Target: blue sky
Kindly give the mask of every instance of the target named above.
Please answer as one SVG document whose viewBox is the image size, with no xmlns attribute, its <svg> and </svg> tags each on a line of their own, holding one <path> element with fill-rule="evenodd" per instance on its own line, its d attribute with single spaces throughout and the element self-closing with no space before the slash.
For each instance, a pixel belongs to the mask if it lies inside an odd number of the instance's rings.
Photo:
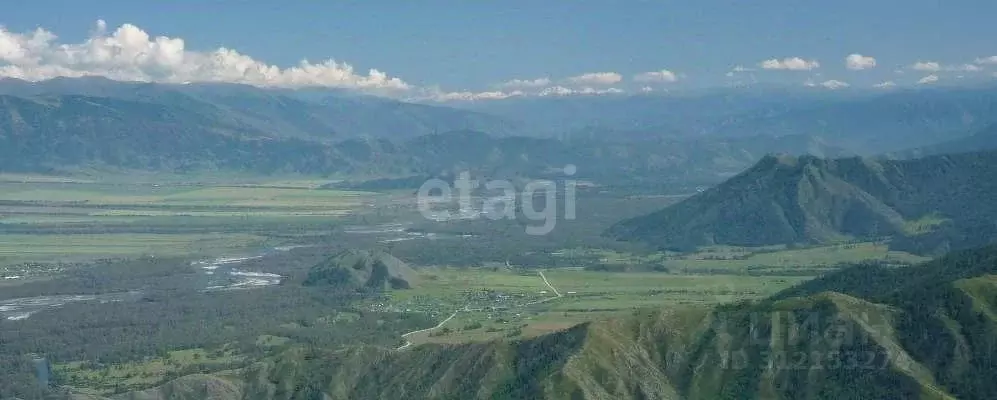
<svg viewBox="0 0 997 400">
<path fill-rule="evenodd" d="M 812 1 L 767 0 L 757 1 L 471 1 L 424 0 L 420 1 L 200 1 L 144 2 L 109 0 L 101 1 L 33 1 L 6 8 L 0 22 L 10 34 L 26 34 L 40 27 L 58 36 L 51 44 L 82 44 L 94 35 L 96 20 L 106 21 L 107 37 L 123 24 L 131 24 L 153 37 L 183 38 L 184 51 L 208 53 L 224 46 L 265 65 L 286 68 L 306 59 L 315 63 L 328 59 L 353 65 L 355 74 L 365 75 L 371 67 L 403 82 L 406 91 L 491 92 L 534 91 L 552 87 L 600 91 L 725 86 L 734 81 L 821 85 L 831 81 L 862 88 L 889 81 L 900 86 L 956 80 L 992 79 L 997 63 L 988 64 L 984 58 L 997 55 L 997 1 L 866 0 Z M 379 91 L 378 79 L 331 78 L 294 80 Z M 132 73 L 115 63 L 111 76 L 126 79 L 133 75 L 156 81 L 164 67 L 147 65 Z M 110 67 L 74 59 L 69 68 L 74 71 L 91 68 L 86 74 L 103 74 Z M 22 58 L 18 70 L 8 69 L 7 75 L 38 79 L 60 71 L 32 75 Z M 770 67 L 796 66 L 798 70 L 762 70 L 763 60 L 801 58 L 789 63 L 769 63 Z M 846 69 L 845 56 L 862 54 L 862 70 Z M 512 79 L 541 80 L 527 87 L 496 86 Z M 619 74 L 619 83 L 611 75 L 591 75 L 586 79 L 567 81 L 572 76 L 606 72 Z M 202 76 L 187 71 L 169 78 L 201 80 Z M 216 73 L 209 79 L 253 81 Z M 726 76 L 738 64 L 749 71 Z M 637 74 L 659 71 L 638 83 Z M 911 66 L 923 60 L 917 71 Z M 844 87 L 833 83 L 821 87 Z M 387 84 L 398 90 L 402 84 Z"/>
</svg>

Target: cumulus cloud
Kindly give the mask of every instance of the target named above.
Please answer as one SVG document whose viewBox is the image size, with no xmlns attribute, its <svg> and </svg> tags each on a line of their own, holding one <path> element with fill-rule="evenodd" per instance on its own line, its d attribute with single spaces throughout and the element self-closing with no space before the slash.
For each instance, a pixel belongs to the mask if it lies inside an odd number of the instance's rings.
<svg viewBox="0 0 997 400">
<path fill-rule="evenodd" d="M 909 68 L 913 70 L 927 72 L 938 72 L 942 71 L 951 72 L 978 72 L 984 69 L 978 65 L 972 64 L 950 65 L 941 65 L 940 63 L 931 61 L 927 62 L 918 61 L 920 62 L 912 64 Z"/>
<path fill-rule="evenodd" d="M 846 62 L 846 67 L 850 70 L 861 70 L 868 69 L 876 67 L 877 63 L 876 59 L 870 56 L 866 56 L 856 53 L 847 56 L 845 60 Z"/>
<path fill-rule="evenodd" d="M 931 84 L 939 81 L 939 77 L 936 75 L 932 74 L 924 77 L 920 79 L 917 83 L 920 84 Z"/>
<path fill-rule="evenodd" d="M 503 88 L 532 88 L 549 86 L 551 84 L 551 80 L 548 78 L 539 78 L 535 79 L 513 79 L 499 84 L 496 86 Z"/>
<path fill-rule="evenodd" d="M 538 96 L 546 97 L 551 96 L 591 95 L 616 94 L 621 94 L 625 92 L 617 88 L 597 89 L 590 87 L 586 87 L 578 89 L 574 89 L 561 86 L 552 86 L 544 89 L 537 93 Z"/>
<path fill-rule="evenodd" d="M 947 66 L 943 69 L 947 71 L 964 72 L 977 72 L 982 71 L 982 67 L 972 64 L 963 64 L 961 65 Z"/>
<path fill-rule="evenodd" d="M 609 95 L 626 93 L 625 91 L 616 87 L 604 88 L 585 87 L 575 88 L 557 85 L 541 88 L 533 88 L 529 90 L 499 91 L 491 91 L 479 92 L 467 91 L 447 92 L 436 87 L 416 90 L 417 94 L 406 99 L 413 101 L 433 101 L 440 102 L 500 100 L 515 97 L 561 97 L 585 95 Z"/>
<path fill-rule="evenodd" d="M 57 43 L 55 34 L 40 28 L 28 33 L 15 33 L 0 27 L 0 76 L 36 81 L 60 77 L 101 76 L 117 80 L 175 83 L 194 82 L 228 82 L 262 86 L 285 87 L 319 86 L 378 91 L 406 91 L 412 87 L 402 80 L 372 68 L 365 74 L 354 70 L 352 65 L 330 59 L 316 63 L 303 60 L 295 66 L 283 68 L 256 60 L 249 56 L 224 47 L 211 51 L 196 51 L 187 49 L 184 39 L 161 36 L 153 37 L 135 25 L 123 24 L 112 32 L 107 32 L 107 24 L 100 20 L 88 39 L 80 43 Z"/>
<path fill-rule="evenodd" d="M 771 59 L 763 61 L 758 64 L 760 68 L 770 70 L 787 70 L 800 71 L 816 69 L 820 67 L 820 63 L 816 60 L 808 60 L 798 57 L 792 57 L 790 58 L 785 58 L 781 60 L 777 59 Z"/>
<path fill-rule="evenodd" d="M 878 88 L 888 88 L 895 87 L 896 83 L 892 81 L 886 81 L 873 85 L 873 87 Z"/>
<path fill-rule="evenodd" d="M 737 65 L 732 69 L 724 75 L 729 78 L 734 78 L 743 73 L 748 73 L 756 71 L 754 68 L 747 68 L 741 65 Z"/>
<path fill-rule="evenodd" d="M 662 69 L 664 70 L 654 71 L 641 73 L 634 76 L 634 81 L 639 82 L 660 82 L 669 83 L 678 81 L 678 76 L 671 71 Z"/>
<path fill-rule="evenodd" d="M 941 70 L 941 66 L 938 62 L 928 61 L 930 62 L 918 61 L 910 66 L 909 68 L 917 71 L 936 72 Z"/>
<path fill-rule="evenodd" d="M 988 64 L 997 65 L 997 55 L 993 56 L 977 58 L 974 63 L 981 64 Z"/>
<path fill-rule="evenodd" d="M 850 85 L 849 83 L 837 80 L 828 80 L 821 83 L 820 85 L 824 87 L 832 90 L 849 87 Z"/>
<path fill-rule="evenodd" d="M 521 91 L 513 91 L 509 92 L 499 91 L 475 92 L 467 91 L 451 92 L 447 92 L 436 90 L 431 90 L 426 94 L 413 98 L 413 100 L 429 100 L 441 102 L 454 101 L 469 101 L 492 100 L 498 100 L 526 95 Z"/>
<path fill-rule="evenodd" d="M 827 89 L 834 90 L 850 87 L 849 83 L 833 79 L 817 83 L 811 80 L 805 81 L 804 85 L 811 87 L 822 87 Z"/>
<path fill-rule="evenodd" d="M 614 72 L 597 72 L 593 73 L 588 73 L 568 78 L 564 81 L 573 85 L 612 85 L 621 82 L 623 78 L 621 74 Z"/>
</svg>

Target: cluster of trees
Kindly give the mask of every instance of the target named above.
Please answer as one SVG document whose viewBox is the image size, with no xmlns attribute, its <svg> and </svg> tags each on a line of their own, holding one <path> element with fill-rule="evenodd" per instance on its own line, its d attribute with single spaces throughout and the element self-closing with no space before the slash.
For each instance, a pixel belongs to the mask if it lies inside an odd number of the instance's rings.
<svg viewBox="0 0 997 400">
<path fill-rule="evenodd" d="M 431 325 L 429 318 L 418 315 L 364 311 L 351 306 L 368 294 L 328 287 L 308 288 L 293 282 L 277 286 L 257 289 L 205 292 L 198 287 L 200 274 L 187 261 L 146 258 L 128 261 L 107 261 L 71 271 L 67 277 L 5 288 L 3 298 L 74 293 L 110 293 L 137 288 L 143 293 L 138 299 L 115 302 L 77 302 L 43 310 L 21 321 L 0 320 L 0 397 L 38 398 L 44 392 L 34 383 L 32 366 L 24 360 L 27 354 L 41 354 L 53 363 L 84 361 L 96 366 L 107 366 L 155 357 L 164 357 L 171 351 L 194 348 L 215 349 L 225 346 L 232 347 L 249 362 L 280 348 L 260 346 L 257 341 L 261 335 L 271 335 L 290 339 L 289 343 L 303 344 L 323 348 L 362 343 L 392 347 L 398 344 L 400 333 Z M 333 317 L 346 311 L 357 317 L 345 320 Z M 291 259 L 278 266 L 292 271 Z M 199 369 L 190 369 L 189 373 L 206 372 Z"/>
</svg>

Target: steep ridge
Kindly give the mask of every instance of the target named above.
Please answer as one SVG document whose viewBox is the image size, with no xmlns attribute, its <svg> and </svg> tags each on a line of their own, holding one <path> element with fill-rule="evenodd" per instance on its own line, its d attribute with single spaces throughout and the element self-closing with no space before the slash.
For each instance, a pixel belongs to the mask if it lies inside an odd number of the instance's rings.
<svg viewBox="0 0 997 400">
<path fill-rule="evenodd" d="M 643 241 L 665 248 L 683 248 L 719 244 L 750 246 L 796 243 L 827 243 L 841 240 L 895 237 L 897 248 L 928 254 L 939 254 L 955 249 L 983 245 L 997 236 L 997 205 L 979 200 L 997 195 L 997 184 L 990 178 L 997 173 L 997 151 L 925 157 L 911 160 L 878 160 L 862 158 L 824 159 L 813 157 L 768 156 L 748 170 L 718 186 L 655 213 L 621 222 L 606 233 L 621 239 Z"/>
</svg>

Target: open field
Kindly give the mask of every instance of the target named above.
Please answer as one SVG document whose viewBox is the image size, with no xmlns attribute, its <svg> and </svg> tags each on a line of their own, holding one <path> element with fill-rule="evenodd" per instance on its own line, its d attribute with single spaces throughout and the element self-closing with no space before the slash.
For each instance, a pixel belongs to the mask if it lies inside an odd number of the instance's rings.
<svg viewBox="0 0 997 400">
<path fill-rule="evenodd" d="M 695 253 L 681 254 L 672 253 L 630 254 L 611 251 L 603 249 L 566 249 L 555 254 L 564 258 L 595 258 L 606 265 L 623 265 L 656 264 L 672 272 L 689 273 L 722 272 L 741 273 L 750 271 L 761 273 L 777 274 L 782 270 L 797 270 L 805 268 L 814 270 L 835 269 L 839 264 L 877 261 L 910 264 L 926 261 L 928 258 L 899 251 L 889 250 L 887 244 L 878 242 L 861 242 L 863 243 L 844 244 L 790 249 L 783 246 L 773 246 L 761 248 L 751 248 L 724 246 L 704 248 Z"/>
<path fill-rule="evenodd" d="M 93 235 L 64 235 L 54 234 L 36 235 L 10 234 L 0 235 L 0 264 L 9 264 L 34 261 L 57 260 L 65 262 L 80 261 L 97 258 L 132 257 L 147 255 L 170 256 L 180 256 L 189 254 L 206 255 L 222 255 L 241 249 L 260 247 L 267 239 L 260 236 L 245 234 L 118 234 L 112 233 Z"/>
<path fill-rule="evenodd" d="M 244 359 L 233 350 L 223 349 L 208 352 L 202 349 L 171 351 L 163 357 L 150 358 L 146 360 L 105 366 L 92 365 L 84 362 L 74 362 L 52 365 L 53 371 L 66 379 L 66 383 L 75 387 L 88 388 L 92 393 L 105 395 L 125 390 L 149 387 L 173 378 L 201 370 L 214 370 L 236 365 Z"/>
<path fill-rule="evenodd" d="M 923 257 L 889 250 L 885 243 L 868 242 L 804 248 L 769 247 L 765 248 L 711 247 L 689 254 L 663 253 L 633 254 L 601 249 L 567 249 L 553 253 L 567 260 L 584 260 L 585 265 L 619 266 L 621 271 L 571 267 L 544 270 L 544 274 L 560 295 L 547 286 L 536 271 L 498 266 L 468 269 L 442 268 L 424 270 L 420 286 L 415 289 L 392 294 L 392 304 L 405 311 L 429 312 L 441 320 L 454 311 L 460 312 L 440 329 L 408 337 L 413 343 L 482 341 L 505 337 L 534 336 L 595 319 L 610 317 L 648 307 L 691 308 L 748 299 L 762 298 L 845 264 L 870 261 L 910 264 L 926 261 Z M 627 269 L 639 265 L 660 265 L 660 272 Z"/>
<path fill-rule="evenodd" d="M 29 262 L 66 262 L 108 257 L 130 257 L 142 255 L 213 255 L 257 248 L 265 243 L 269 235 L 329 231 L 343 217 L 365 208 L 375 193 L 319 189 L 327 181 L 303 179 L 294 180 L 215 182 L 215 180 L 156 183 L 5 174 L 0 176 L 0 265 Z M 148 176 L 151 182 L 160 182 Z"/>
</svg>

